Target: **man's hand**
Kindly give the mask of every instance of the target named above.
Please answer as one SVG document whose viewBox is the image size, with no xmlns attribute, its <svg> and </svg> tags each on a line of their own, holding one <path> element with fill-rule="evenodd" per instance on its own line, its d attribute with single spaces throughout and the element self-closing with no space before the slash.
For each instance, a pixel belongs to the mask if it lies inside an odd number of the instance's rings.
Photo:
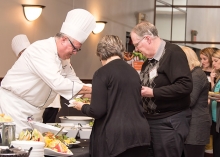
<svg viewBox="0 0 220 157">
<path fill-rule="evenodd" d="M 153 93 L 153 89 L 145 86 L 142 86 L 141 93 L 142 96 L 145 97 L 154 97 Z"/>
</svg>

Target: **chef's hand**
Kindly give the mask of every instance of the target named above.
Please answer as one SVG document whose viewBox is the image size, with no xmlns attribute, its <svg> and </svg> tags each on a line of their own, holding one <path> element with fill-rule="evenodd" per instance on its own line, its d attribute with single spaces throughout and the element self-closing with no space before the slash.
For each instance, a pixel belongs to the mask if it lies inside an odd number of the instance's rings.
<svg viewBox="0 0 220 157">
<path fill-rule="evenodd" d="M 77 93 L 77 95 L 90 94 L 92 93 L 92 88 L 86 85 L 83 85 L 82 89 Z"/>
<path fill-rule="evenodd" d="M 75 105 L 72 107 L 78 110 L 82 110 L 81 109 L 84 104 L 83 102 L 76 101 L 72 103 Z"/>
<path fill-rule="evenodd" d="M 153 93 L 153 89 L 145 86 L 142 86 L 141 93 L 142 96 L 145 97 L 154 97 Z"/>
</svg>

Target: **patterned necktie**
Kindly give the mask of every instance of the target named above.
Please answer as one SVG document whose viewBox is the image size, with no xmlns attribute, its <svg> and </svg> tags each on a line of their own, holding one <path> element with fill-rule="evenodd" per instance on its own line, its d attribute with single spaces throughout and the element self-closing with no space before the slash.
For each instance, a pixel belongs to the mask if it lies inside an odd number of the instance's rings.
<svg viewBox="0 0 220 157">
<path fill-rule="evenodd" d="M 140 74 L 140 77 L 142 82 L 142 86 L 146 86 L 152 88 L 152 90 L 155 86 L 156 85 L 154 81 L 154 78 L 150 78 L 150 70 L 151 72 L 153 68 L 156 68 L 157 70 L 158 64 L 159 62 L 157 60 L 153 59 L 152 60 L 148 60 L 148 63 L 145 68 Z M 154 102 L 154 98 L 144 97 L 142 97 L 142 100 L 144 104 L 144 108 L 147 112 L 149 114 L 154 114 L 156 110 L 157 105 Z"/>
</svg>

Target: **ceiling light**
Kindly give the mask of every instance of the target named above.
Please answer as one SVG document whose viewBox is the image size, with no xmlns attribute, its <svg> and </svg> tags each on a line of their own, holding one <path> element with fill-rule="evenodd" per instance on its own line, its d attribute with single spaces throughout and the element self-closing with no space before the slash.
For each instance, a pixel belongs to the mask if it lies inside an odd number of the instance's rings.
<svg viewBox="0 0 220 157">
<path fill-rule="evenodd" d="M 46 6 L 40 5 L 28 5 L 24 4 L 22 5 L 23 7 L 24 14 L 27 20 L 29 21 L 33 21 L 35 20 L 41 15 L 42 11 L 42 9 Z"/>
<path fill-rule="evenodd" d="M 99 33 L 104 29 L 105 25 L 107 22 L 105 21 L 96 21 L 96 27 L 93 31 L 94 34 L 98 34 Z"/>
</svg>

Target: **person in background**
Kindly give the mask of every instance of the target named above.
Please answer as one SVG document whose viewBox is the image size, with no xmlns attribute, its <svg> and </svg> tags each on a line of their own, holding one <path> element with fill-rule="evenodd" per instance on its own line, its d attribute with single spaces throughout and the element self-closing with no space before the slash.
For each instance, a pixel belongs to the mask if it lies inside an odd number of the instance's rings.
<svg viewBox="0 0 220 157">
<path fill-rule="evenodd" d="M 218 49 L 214 47 L 208 47 L 203 49 L 200 52 L 200 54 L 201 66 L 203 70 L 207 76 L 209 83 L 209 91 L 213 90 L 212 89 L 212 87 L 213 85 L 214 87 L 214 82 L 211 86 L 211 81 L 210 76 L 212 69 L 213 71 L 212 62 L 212 54 Z M 206 153 L 211 153 L 212 155 L 213 149 L 213 139 L 212 134 L 210 129 L 210 140 L 208 144 L 206 145 L 205 150 Z M 210 98 L 208 101 L 208 104 L 210 104 Z"/>
<path fill-rule="evenodd" d="M 218 49 L 216 48 L 209 47 L 202 49 L 200 52 L 200 57 L 202 70 L 204 71 L 207 76 L 208 80 L 210 83 L 209 91 L 210 89 L 211 91 L 211 85 L 210 74 L 213 68 L 212 67 L 212 56 L 213 52 L 214 52 Z"/>
<path fill-rule="evenodd" d="M 111 35 L 105 35 L 99 42 L 97 48 L 97 54 L 103 66 L 95 72 L 92 81 L 92 92 L 91 103 L 90 105 L 79 102 L 75 102 L 75 108 L 82 111 L 86 115 L 95 118 L 95 119 L 90 138 L 90 151 L 91 157 L 146 157 L 147 149 L 150 144 L 150 132 L 148 123 L 143 113 L 143 109 L 141 99 L 141 84 L 139 76 L 135 69 L 125 62 L 122 55 L 125 50 L 121 40 L 117 36 Z"/>
<path fill-rule="evenodd" d="M 16 35 L 12 40 L 12 44 L 11 42 L 12 49 L 18 59 L 20 56 L 24 51 L 30 44 L 30 43 L 26 35 L 22 34 L 18 34 L 20 35 Z"/>
<path fill-rule="evenodd" d="M 2 81 L 0 89 L 0 113 L 4 113 L 12 117 L 12 118 L 16 124 L 16 136 L 24 129 L 30 127 L 26 118 L 32 116 L 36 122 L 42 122 L 42 115 L 45 108 L 54 101 L 57 94 L 58 94 L 69 100 L 80 94 L 91 94 L 91 87 L 85 86 L 85 85 L 74 80 L 76 77 L 68 60 L 74 53 L 74 55 L 81 50 L 81 46 L 95 27 L 96 25 L 94 15 L 83 9 L 73 9 L 67 13 L 66 19 L 61 28 L 60 33 L 57 33 L 55 37 L 51 37 L 47 39 L 37 41 L 28 46 L 23 53 L 7 73 Z M 68 73 L 63 72 L 68 66 L 69 68 Z"/>
<path fill-rule="evenodd" d="M 220 100 L 211 100 L 210 106 L 211 110 L 212 124 L 211 128 L 211 132 L 213 137 L 213 157 L 219 157 L 220 155 L 220 132 L 219 134 L 220 128 Z M 216 50 L 212 55 L 213 67 L 213 69 L 210 75 L 211 79 L 212 89 L 213 92 L 220 92 L 220 50 Z"/>
<path fill-rule="evenodd" d="M 159 37 L 157 29 L 154 25 L 147 21 L 143 21 L 134 27 L 131 32 L 131 37 L 136 51 L 140 52 L 148 59 L 143 64 L 141 69 L 140 76 L 142 83 L 142 90 L 141 88 L 142 99 L 145 111 L 145 115 L 149 123 L 151 135 L 152 145 L 155 157 L 180 157 L 184 148 L 184 143 L 188 134 L 191 117 L 190 102 L 190 94 L 193 88 L 192 79 L 186 56 L 182 49 L 178 46 L 165 41 Z"/>
<path fill-rule="evenodd" d="M 190 109 L 192 110 L 192 118 L 190 124 L 190 129 L 189 133 L 185 142 L 184 151 L 184 153 L 185 157 L 204 157 L 205 147 L 206 144 L 209 143 L 210 130 L 211 122 L 208 103 L 208 99 L 209 83 L 205 73 L 203 71 L 200 66 L 200 62 L 196 54 L 191 48 L 187 47 L 182 47 L 182 48 L 185 53 L 186 54 L 189 66 L 192 73 L 193 87 L 193 89 L 190 95 L 191 99 Z"/>
</svg>

